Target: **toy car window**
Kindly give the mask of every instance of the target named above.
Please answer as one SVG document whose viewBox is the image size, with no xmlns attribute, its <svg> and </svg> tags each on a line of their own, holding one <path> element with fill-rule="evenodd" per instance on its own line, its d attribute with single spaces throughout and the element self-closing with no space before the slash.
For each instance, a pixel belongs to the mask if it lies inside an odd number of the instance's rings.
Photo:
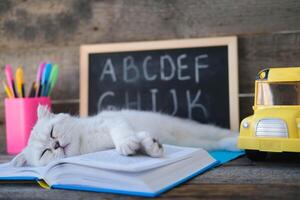
<svg viewBox="0 0 300 200">
<path fill-rule="evenodd" d="M 300 82 L 295 82 L 275 83 L 270 83 L 260 82 L 259 84 L 258 82 L 257 95 L 257 105 L 300 105 Z"/>
</svg>

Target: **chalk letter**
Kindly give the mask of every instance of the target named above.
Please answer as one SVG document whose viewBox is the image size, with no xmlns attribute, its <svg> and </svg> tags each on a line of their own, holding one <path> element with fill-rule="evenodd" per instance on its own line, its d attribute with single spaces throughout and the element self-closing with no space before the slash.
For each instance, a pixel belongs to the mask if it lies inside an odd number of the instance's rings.
<svg viewBox="0 0 300 200">
<path fill-rule="evenodd" d="M 183 70 L 188 68 L 188 65 L 183 65 L 182 63 L 182 59 L 186 58 L 186 54 L 184 54 L 180 55 L 177 59 L 178 73 L 178 80 L 188 80 L 192 78 L 189 76 L 183 76 L 182 73 Z"/>
<path fill-rule="evenodd" d="M 98 101 L 97 108 L 99 113 L 102 109 L 102 103 L 104 99 L 108 96 L 115 96 L 114 92 L 110 91 L 103 93 L 100 97 Z M 111 110 L 116 110 L 116 107 L 111 105 L 110 105 L 105 108 Z"/>
<path fill-rule="evenodd" d="M 100 77 L 100 81 L 103 81 L 104 77 L 106 74 L 111 76 L 113 82 L 116 82 L 116 75 L 114 69 L 114 67 L 112 63 L 111 59 L 107 59 L 103 69 Z"/>
<path fill-rule="evenodd" d="M 152 102 L 152 111 L 156 111 L 156 94 L 158 91 L 158 89 L 151 89 L 150 92 L 151 92 Z"/>
<path fill-rule="evenodd" d="M 171 89 L 170 92 L 172 96 L 173 102 L 173 108 L 174 108 L 172 113 L 171 114 L 171 115 L 175 115 L 178 109 L 177 97 L 176 90 L 175 89 Z"/>
<path fill-rule="evenodd" d="M 127 90 L 125 93 L 125 107 L 128 109 L 134 109 L 141 110 L 141 96 L 139 92 L 137 92 L 136 101 L 131 101 L 130 103 L 129 98 L 129 93 Z"/>
<path fill-rule="evenodd" d="M 174 77 L 175 73 L 175 65 L 172 59 L 169 55 L 165 55 L 160 58 L 160 64 L 161 68 L 160 70 L 161 80 L 166 81 L 170 80 Z M 165 61 L 168 61 L 170 68 L 171 66 L 171 71 L 168 77 L 165 73 Z"/>
<path fill-rule="evenodd" d="M 187 96 L 188 112 L 188 116 L 191 120 L 192 118 L 192 113 L 194 108 L 200 108 L 202 110 L 204 118 L 207 119 L 208 116 L 206 108 L 201 104 L 197 103 L 198 100 L 201 94 L 201 90 L 198 90 L 196 96 L 192 101 L 191 99 L 191 95 L 189 90 L 186 91 Z"/>
<path fill-rule="evenodd" d="M 147 69 L 149 60 L 153 59 L 152 58 L 151 56 L 148 56 L 144 59 L 143 64 L 143 71 L 145 79 L 149 81 L 152 81 L 156 79 L 157 75 L 155 75 L 149 76 Z"/>
<path fill-rule="evenodd" d="M 123 80 L 126 82 L 133 82 L 139 79 L 139 72 L 138 68 L 134 63 L 134 58 L 132 56 L 128 56 L 124 58 L 123 63 Z M 129 76 L 129 70 L 130 71 L 132 72 L 130 73 L 132 76 L 131 78 L 127 77 Z"/>
<path fill-rule="evenodd" d="M 195 58 L 195 80 L 198 84 L 199 82 L 199 70 L 202 69 L 208 68 L 208 66 L 209 65 L 200 63 L 200 60 L 203 59 L 207 58 L 209 56 L 206 54 L 202 54 L 204 55 L 200 55 L 196 57 Z"/>
</svg>

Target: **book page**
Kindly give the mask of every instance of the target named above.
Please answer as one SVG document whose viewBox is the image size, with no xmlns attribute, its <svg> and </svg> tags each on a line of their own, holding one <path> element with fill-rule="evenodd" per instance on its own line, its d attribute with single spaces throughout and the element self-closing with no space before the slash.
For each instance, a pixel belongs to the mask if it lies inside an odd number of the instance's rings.
<svg viewBox="0 0 300 200">
<path fill-rule="evenodd" d="M 41 175 L 45 167 L 28 167 L 30 166 L 22 167 L 14 167 L 11 162 L 7 162 L 9 163 L 0 164 L 0 180 L 18 180 L 37 179 L 41 179 Z"/>
<path fill-rule="evenodd" d="M 181 160 L 191 157 L 193 153 L 198 151 L 199 149 L 194 148 L 180 147 L 169 145 L 164 145 L 164 156 L 161 158 L 153 158 L 149 156 L 145 155 L 137 154 L 139 155 L 126 156 L 120 155 L 115 149 L 97 152 L 79 156 L 64 159 L 59 163 L 71 163 L 104 169 L 121 171 L 134 172 L 142 171 L 151 169 L 172 163 Z"/>
</svg>

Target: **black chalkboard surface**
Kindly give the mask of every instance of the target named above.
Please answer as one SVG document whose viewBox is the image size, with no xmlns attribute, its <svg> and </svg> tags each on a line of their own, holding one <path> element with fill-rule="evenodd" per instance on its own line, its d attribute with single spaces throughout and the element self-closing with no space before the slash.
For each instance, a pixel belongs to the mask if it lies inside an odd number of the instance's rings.
<svg viewBox="0 0 300 200">
<path fill-rule="evenodd" d="M 205 39 L 201 39 L 128 43 L 81 46 L 81 115 L 93 115 L 102 110 L 111 109 L 122 109 L 122 108 L 154 111 L 191 119 L 204 123 L 214 124 L 222 127 L 235 129 L 234 124 L 238 124 L 238 112 L 237 94 L 237 89 L 233 93 L 232 89 L 236 88 L 233 84 L 238 82 L 231 77 L 237 72 L 235 62 L 229 57 L 232 52 L 232 41 L 236 41 L 234 37 L 227 37 L 220 40 L 220 38 L 212 38 L 206 39 L 206 44 L 202 44 Z M 207 43 L 208 40 L 213 44 Z M 237 123 L 233 121 L 237 119 Z"/>
</svg>

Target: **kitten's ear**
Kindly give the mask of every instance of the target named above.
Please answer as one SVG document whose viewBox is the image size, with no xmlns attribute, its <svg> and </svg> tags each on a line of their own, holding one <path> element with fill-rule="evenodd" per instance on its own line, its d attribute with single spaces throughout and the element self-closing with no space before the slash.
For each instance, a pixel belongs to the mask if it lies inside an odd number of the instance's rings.
<svg viewBox="0 0 300 200">
<path fill-rule="evenodd" d="M 15 167 L 21 167 L 26 165 L 27 163 L 27 161 L 23 152 L 22 152 L 15 157 L 13 159 L 11 162 L 11 164 Z"/>
<path fill-rule="evenodd" d="M 53 113 L 50 112 L 50 108 L 48 106 L 44 106 L 39 104 L 37 109 L 37 113 L 38 119 L 44 118 L 48 118 L 52 117 Z"/>
</svg>

